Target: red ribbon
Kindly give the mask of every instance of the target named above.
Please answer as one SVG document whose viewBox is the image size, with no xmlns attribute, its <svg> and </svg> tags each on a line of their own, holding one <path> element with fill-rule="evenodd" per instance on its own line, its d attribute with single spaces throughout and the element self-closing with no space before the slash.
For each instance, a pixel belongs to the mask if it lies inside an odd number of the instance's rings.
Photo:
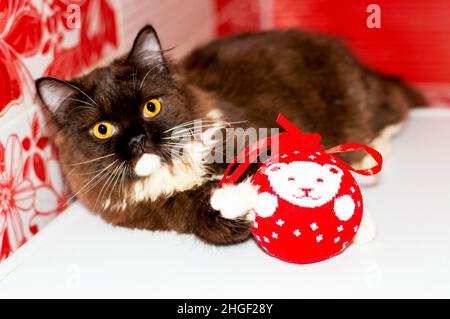
<svg viewBox="0 0 450 319">
<path fill-rule="evenodd" d="M 258 157 L 261 153 L 260 151 L 271 146 L 273 139 L 277 139 L 288 134 L 300 144 L 306 143 L 309 145 L 319 145 L 321 139 L 320 135 L 316 133 L 310 134 L 305 134 L 296 126 L 280 113 L 277 118 L 276 122 L 287 131 L 270 136 L 260 140 L 256 143 L 244 149 L 228 166 L 224 173 L 219 185 L 236 183 L 252 163 L 256 162 Z M 363 150 L 375 160 L 376 165 L 370 168 L 357 170 L 349 164 L 338 158 L 339 163 L 348 169 L 358 174 L 368 176 L 376 174 L 381 171 L 383 159 L 381 154 L 374 149 L 366 145 L 357 143 L 349 142 L 331 148 L 326 150 L 326 153 L 330 154 L 348 152 L 352 151 Z M 239 163 L 235 170 L 230 174 L 231 168 L 237 163 Z"/>
<path fill-rule="evenodd" d="M 330 154 L 348 152 L 352 151 L 363 150 L 375 160 L 376 165 L 370 168 L 357 170 L 350 165 L 342 160 L 338 158 L 336 158 L 343 166 L 352 171 L 358 174 L 367 176 L 374 175 L 380 172 L 382 168 L 383 159 L 380 153 L 374 149 L 366 145 L 352 142 L 348 142 L 331 148 L 326 150 L 326 153 Z"/>
</svg>

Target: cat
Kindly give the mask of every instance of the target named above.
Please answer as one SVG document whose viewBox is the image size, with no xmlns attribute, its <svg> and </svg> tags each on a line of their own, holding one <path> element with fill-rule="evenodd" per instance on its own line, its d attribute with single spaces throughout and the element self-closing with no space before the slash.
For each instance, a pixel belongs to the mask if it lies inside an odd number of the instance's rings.
<svg viewBox="0 0 450 319">
<path fill-rule="evenodd" d="M 215 40 L 195 49 L 178 63 L 173 62 L 162 48 L 157 34 L 152 26 L 146 25 L 138 34 L 129 53 L 106 66 L 98 68 L 87 74 L 68 81 L 48 77 L 36 80 L 36 87 L 48 124 L 49 133 L 57 146 L 64 173 L 75 197 L 90 210 L 112 224 L 126 227 L 153 230 L 173 230 L 179 233 L 194 234 L 205 242 L 217 245 L 235 244 L 247 240 L 251 232 L 251 211 L 255 204 L 255 190 L 247 178 L 237 185 L 219 188 L 218 184 L 227 163 L 206 163 L 201 156 L 210 146 L 203 139 L 182 143 L 171 135 L 177 130 L 184 137 L 189 136 L 196 119 L 202 119 L 205 127 L 222 128 L 237 121 L 242 128 L 272 128 L 277 114 L 282 113 L 304 131 L 321 133 L 326 148 L 350 141 L 368 144 L 385 152 L 397 127 L 405 121 L 411 107 L 425 105 L 422 96 L 399 79 L 379 74 L 366 67 L 338 40 L 324 36 L 295 30 L 268 31 L 242 34 Z M 360 153 L 343 157 L 355 166 L 364 165 L 366 160 Z"/>
</svg>

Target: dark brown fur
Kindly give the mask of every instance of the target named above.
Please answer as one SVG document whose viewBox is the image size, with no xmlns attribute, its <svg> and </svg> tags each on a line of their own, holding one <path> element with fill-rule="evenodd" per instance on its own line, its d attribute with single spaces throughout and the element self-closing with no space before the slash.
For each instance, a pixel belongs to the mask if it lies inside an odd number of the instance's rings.
<svg viewBox="0 0 450 319">
<path fill-rule="evenodd" d="M 214 41 L 195 50 L 177 65 L 165 59 L 163 66 L 152 71 L 144 83 L 142 90 L 136 89 L 136 81 L 140 83 L 151 67 L 156 67 L 156 62 L 144 66 L 137 61 L 141 57 L 131 54 L 85 76 L 75 79 L 71 83 L 91 96 L 101 106 L 95 111 L 78 108 L 79 104 L 72 100 L 63 100 L 58 110 L 49 115 L 50 125 L 61 161 L 68 164 L 86 161 L 116 151 L 118 157 L 130 167 L 135 163 L 137 155 L 130 151 L 127 142 L 137 134 L 146 134 L 148 138 L 144 151 L 160 155 L 168 164 L 172 161 L 160 149 L 163 131 L 177 124 L 205 116 L 212 109 L 220 109 L 228 121 L 248 120 L 246 127 L 273 127 L 276 116 L 280 111 L 303 130 L 322 134 L 324 146 L 333 146 L 348 141 L 352 141 L 369 144 L 386 126 L 404 121 L 411 106 L 424 104 L 421 96 L 398 80 L 380 75 L 364 67 L 338 40 L 293 30 L 244 34 Z M 214 244 L 229 244 L 243 241 L 249 237 L 250 231 L 249 223 L 243 219 L 228 220 L 212 209 L 209 202 L 211 194 L 218 186 L 218 180 L 208 180 L 209 177 L 223 172 L 224 165 L 210 166 L 211 174 L 206 175 L 204 184 L 167 196 L 160 196 L 156 201 L 130 202 L 125 210 L 108 208 L 103 210 L 96 205 L 101 188 L 106 179 L 88 191 L 81 191 L 77 196 L 88 208 L 112 224 L 128 227 L 155 230 L 174 230 L 180 233 L 193 233 L 206 242 Z M 71 166 L 63 166 L 72 190 L 77 193 L 93 176 L 92 172 L 106 167 L 115 157 L 106 160 Z M 97 122 L 105 119 L 119 122 L 123 131 L 111 141 L 101 143 L 88 134 L 90 127 Z M 148 124 L 140 118 L 140 108 L 145 99 L 156 96 L 164 96 L 163 112 Z M 128 193 L 116 188 L 108 189 L 112 202 L 119 202 Z M 79 91 L 70 89 L 67 96 L 90 103 L 89 99 Z M 126 176 L 125 190 L 129 190 L 138 179 L 130 170 Z M 37 86 L 42 98 L 43 80 L 39 80 Z M 360 160 L 361 155 L 346 158 L 353 162 Z M 69 173 L 72 168 L 77 174 Z"/>
<path fill-rule="evenodd" d="M 233 108 L 240 108 L 239 116 L 232 108 L 227 114 L 231 120 L 242 118 L 249 119 L 254 127 L 271 127 L 276 113 L 281 112 L 304 131 L 321 133 L 325 147 L 334 146 L 347 141 L 353 141 L 369 144 L 386 126 L 404 121 L 412 105 L 426 105 L 421 95 L 395 78 L 380 75 L 366 68 L 356 58 L 340 41 L 320 35 L 290 30 L 243 34 L 214 41 L 192 52 L 183 62 L 186 71 L 187 81 L 215 94 L 218 99 L 231 103 Z M 357 161 L 362 154 L 358 155 L 350 160 Z"/>
</svg>

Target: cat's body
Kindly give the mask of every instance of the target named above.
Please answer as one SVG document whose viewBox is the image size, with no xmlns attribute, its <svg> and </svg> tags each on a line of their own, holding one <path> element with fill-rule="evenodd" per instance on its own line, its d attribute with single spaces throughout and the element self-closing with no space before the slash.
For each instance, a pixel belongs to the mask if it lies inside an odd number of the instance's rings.
<svg viewBox="0 0 450 319">
<path fill-rule="evenodd" d="M 377 74 L 363 66 L 338 40 L 314 34 L 304 33 L 294 30 L 244 34 L 215 41 L 194 51 L 183 62 L 188 82 L 214 94 L 223 103 L 220 107 L 228 120 L 248 119 L 252 127 L 272 127 L 276 112 L 281 112 L 305 132 L 319 132 L 323 137 L 324 146 L 333 146 L 346 141 L 356 141 L 369 144 L 387 127 L 404 121 L 412 104 L 423 103 L 411 90 L 397 81 Z"/>
<path fill-rule="evenodd" d="M 336 40 L 297 31 L 277 31 L 243 35 L 217 40 L 194 51 L 176 66 L 167 61 L 159 49 L 159 43 L 153 29 L 147 26 L 139 34 L 130 55 L 115 61 L 110 67 L 94 70 L 92 74 L 73 80 L 68 84 L 51 79 L 42 79 L 37 82 L 38 91 L 49 112 L 55 142 L 59 149 L 61 162 L 70 164 L 64 168 L 72 190 L 86 206 L 112 224 L 128 227 L 155 230 L 174 230 L 180 233 L 192 233 L 207 242 L 215 244 L 228 244 L 243 241 L 250 236 L 250 223 L 244 216 L 253 208 L 255 191 L 247 182 L 218 190 L 218 183 L 226 164 L 204 164 L 199 160 L 205 147 L 203 141 L 186 144 L 182 157 L 168 155 L 167 150 L 175 146 L 170 136 L 174 126 L 198 119 L 206 120 L 207 125 L 222 127 L 223 121 L 248 121 L 239 125 L 244 127 L 267 128 L 273 127 L 276 116 L 280 111 L 305 131 L 322 133 L 324 146 L 332 146 L 349 141 L 371 144 L 387 141 L 383 134 L 387 127 L 404 122 L 410 107 L 423 104 L 420 95 L 397 80 L 379 75 L 366 68 Z M 92 135 L 96 123 L 102 123 L 101 140 Z M 347 158 L 356 165 L 362 161 L 361 155 Z M 103 140 L 103 134 L 110 125 L 112 134 Z M 148 105 L 152 107 L 150 116 L 144 115 Z M 161 111 L 155 112 L 155 103 L 161 103 Z"/>
</svg>

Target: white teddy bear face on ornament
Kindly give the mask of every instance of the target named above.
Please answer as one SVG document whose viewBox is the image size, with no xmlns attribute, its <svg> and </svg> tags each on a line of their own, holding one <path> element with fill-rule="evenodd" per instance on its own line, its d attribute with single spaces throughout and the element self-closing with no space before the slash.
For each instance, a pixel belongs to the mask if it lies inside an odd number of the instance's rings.
<svg viewBox="0 0 450 319">
<path fill-rule="evenodd" d="M 334 199 L 334 212 L 337 218 L 342 221 L 347 221 L 353 216 L 355 209 L 355 204 L 350 195 L 344 195 L 336 197 L 340 189 L 343 173 L 342 169 L 334 165 L 327 164 L 321 165 L 314 162 L 302 161 L 296 161 L 288 164 L 284 163 L 278 163 L 270 165 L 265 172 L 268 177 L 270 185 L 275 193 L 281 198 L 296 206 L 311 208 L 321 207 Z M 278 197 L 268 192 L 259 193 L 255 210 L 256 214 L 262 217 L 268 217 L 274 214 L 278 206 Z"/>
<path fill-rule="evenodd" d="M 266 169 L 265 173 L 268 177 L 270 184 L 272 188 L 278 196 L 291 203 L 298 206 L 312 208 L 321 206 L 329 202 L 335 197 L 339 190 L 343 173 L 339 167 L 329 164 L 321 165 L 314 162 L 302 161 L 296 161 L 288 164 L 282 163 L 273 164 Z"/>
</svg>

